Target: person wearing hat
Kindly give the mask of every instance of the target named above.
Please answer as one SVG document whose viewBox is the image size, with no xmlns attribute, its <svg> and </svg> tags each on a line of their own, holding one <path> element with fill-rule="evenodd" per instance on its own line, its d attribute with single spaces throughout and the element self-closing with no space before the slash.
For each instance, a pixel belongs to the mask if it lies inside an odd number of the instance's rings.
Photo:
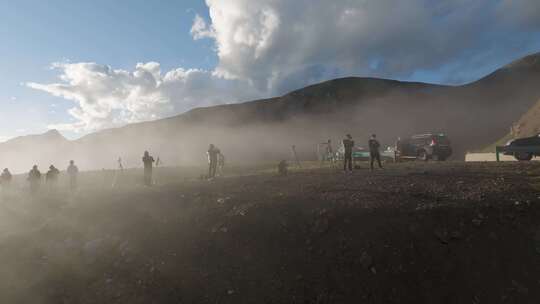
<svg viewBox="0 0 540 304">
<path fill-rule="evenodd" d="M 352 136 L 349 134 L 347 134 L 345 139 L 343 140 L 344 154 L 344 171 L 347 172 L 347 168 L 351 173 L 353 169 L 352 160 L 352 152 L 354 145 L 354 141 L 352 140 Z"/>
<path fill-rule="evenodd" d="M 53 165 L 50 165 L 48 172 L 46 174 L 45 178 L 47 183 L 55 184 L 57 182 L 59 173 L 60 173 L 58 169 Z"/>
</svg>

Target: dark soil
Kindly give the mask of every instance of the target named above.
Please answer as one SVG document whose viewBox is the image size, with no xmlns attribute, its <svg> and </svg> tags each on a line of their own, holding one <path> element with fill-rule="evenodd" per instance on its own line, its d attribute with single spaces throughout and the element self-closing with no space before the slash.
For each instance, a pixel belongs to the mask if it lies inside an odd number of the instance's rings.
<svg viewBox="0 0 540 304">
<path fill-rule="evenodd" d="M 540 192 L 532 186 L 540 171 L 540 164 L 448 163 L 410 164 L 391 165 L 385 170 L 372 173 L 365 169 L 348 174 L 328 169 L 309 170 L 282 177 L 266 174 L 218 179 L 214 181 L 188 181 L 150 188 L 137 187 L 118 190 L 84 191 L 74 198 L 46 197 L 15 208 L 8 198 L 3 209 L 13 211 L 13 231 L 3 234 L 0 245 L 0 279 L 0 302 L 5 303 L 475 303 L 540 303 Z"/>
</svg>

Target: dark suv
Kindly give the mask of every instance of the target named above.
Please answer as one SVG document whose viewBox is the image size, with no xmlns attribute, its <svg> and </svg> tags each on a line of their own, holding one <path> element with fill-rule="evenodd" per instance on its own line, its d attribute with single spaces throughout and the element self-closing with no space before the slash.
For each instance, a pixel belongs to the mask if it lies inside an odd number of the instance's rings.
<svg viewBox="0 0 540 304">
<path fill-rule="evenodd" d="M 510 141 L 506 145 L 506 147 L 524 147 L 525 151 L 513 152 L 505 152 L 504 155 L 513 155 L 517 160 L 522 161 L 529 161 L 535 156 L 540 156 L 540 140 L 540 134 L 529 137 L 515 139 Z"/>
<path fill-rule="evenodd" d="M 446 160 L 452 153 L 452 149 L 450 145 L 450 142 L 445 134 L 433 134 L 429 133 L 429 134 L 414 135 L 407 139 L 398 141 L 396 145 L 397 152 L 397 156 L 405 158 L 414 158 L 425 161 L 432 159 L 442 161 Z"/>
</svg>

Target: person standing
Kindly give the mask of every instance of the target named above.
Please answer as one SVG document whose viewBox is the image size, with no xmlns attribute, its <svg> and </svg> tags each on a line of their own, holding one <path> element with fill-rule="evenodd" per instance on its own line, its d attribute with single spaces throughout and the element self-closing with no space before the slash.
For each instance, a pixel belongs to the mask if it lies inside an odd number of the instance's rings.
<svg viewBox="0 0 540 304">
<path fill-rule="evenodd" d="M 48 188 L 48 191 L 55 191 L 56 189 L 57 182 L 60 172 L 54 165 L 50 165 L 49 170 L 46 172 L 45 177 L 45 181 Z"/>
<path fill-rule="evenodd" d="M 7 187 L 11 184 L 12 176 L 8 168 L 5 168 L 2 173 L 0 177 L 1 182 L 2 186 Z"/>
<path fill-rule="evenodd" d="M 379 147 L 380 149 L 380 144 L 376 138 L 376 134 L 372 134 L 372 135 L 368 142 L 370 153 L 370 168 L 373 172 L 374 168 L 374 161 L 377 160 L 378 165 L 381 169 L 383 168 L 381 163 L 380 156 Z"/>
<path fill-rule="evenodd" d="M 210 144 L 207 153 L 208 158 L 209 166 L 208 178 L 211 179 L 215 177 L 217 169 L 218 157 L 219 153 L 220 155 L 220 150 L 212 144 Z"/>
<path fill-rule="evenodd" d="M 39 190 L 41 182 L 41 173 L 38 168 L 35 164 L 30 171 L 29 171 L 27 179 L 29 181 L 30 185 L 30 190 L 31 194 L 36 194 Z"/>
<path fill-rule="evenodd" d="M 48 183 L 52 185 L 56 184 L 56 183 L 58 179 L 59 171 L 54 165 L 50 165 L 48 172 L 47 172 L 45 177 L 46 181 L 46 183 Z"/>
<path fill-rule="evenodd" d="M 354 141 L 352 140 L 352 136 L 349 134 L 347 134 L 345 139 L 343 140 L 344 154 L 344 171 L 347 172 L 347 168 L 351 173 L 353 169 L 352 160 L 352 152 L 354 145 Z"/>
<path fill-rule="evenodd" d="M 145 151 L 142 159 L 144 166 L 144 183 L 147 187 L 152 185 L 152 170 L 154 161 L 154 157 L 150 156 L 148 151 Z"/>
<path fill-rule="evenodd" d="M 69 165 L 67 169 L 67 173 L 69 178 L 69 186 L 71 191 L 75 191 L 77 188 L 77 181 L 78 173 L 79 171 L 77 166 L 75 165 L 73 160 L 70 160 Z"/>
</svg>

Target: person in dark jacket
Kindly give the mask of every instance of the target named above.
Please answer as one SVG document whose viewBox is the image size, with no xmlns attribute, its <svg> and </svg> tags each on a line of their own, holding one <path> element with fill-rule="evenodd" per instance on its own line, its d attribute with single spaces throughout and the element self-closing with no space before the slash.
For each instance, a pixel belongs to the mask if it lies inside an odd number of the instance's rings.
<svg viewBox="0 0 540 304">
<path fill-rule="evenodd" d="M 50 165 L 49 170 L 46 172 L 45 177 L 45 181 L 47 185 L 48 189 L 48 191 L 55 191 L 58 179 L 60 172 L 54 165 Z"/>
<path fill-rule="evenodd" d="M 368 145 L 369 145 L 370 155 L 370 169 L 373 170 L 374 168 L 374 161 L 376 160 L 378 164 L 379 168 L 382 168 L 382 164 L 381 164 L 379 148 L 380 148 L 380 144 L 377 140 L 376 138 L 376 134 L 373 134 L 369 140 Z"/>
<path fill-rule="evenodd" d="M 57 182 L 60 172 L 54 165 L 50 165 L 49 169 L 47 172 L 45 177 L 46 183 L 54 184 Z"/>
<path fill-rule="evenodd" d="M 343 140 L 344 154 L 344 171 L 347 172 L 347 168 L 351 173 L 353 169 L 352 160 L 352 152 L 354 145 L 354 141 L 352 140 L 352 136 L 349 134 L 347 134 L 345 139 Z"/>
<path fill-rule="evenodd" d="M 34 165 L 31 171 L 29 171 L 27 179 L 29 181 L 30 185 L 30 190 L 31 194 L 36 194 L 39 190 L 41 183 L 41 173 L 38 169 L 37 165 Z"/>
<path fill-rule="evenodd" d="M 144 166 L 144 183 L 147 187 L 152 185 L 152 172 L 154 160 L 155 159 L 151 156 L 150 156 L 148 151 L 145 151 L 143 156 L 142 159 Z"/>
<path fill-rule="evenodd" d="M 2 173 L 0 177 L 0 179 L 2 186 L 7 187 L 11 184 L 12 176 L 8 168 L 5 168 Z"/>
<path fill-rule="evenodd" d="M 208 158 L 209 166 L 208 178 L 211 179 L 215 177 L 217 168 L 218 160 L 218 155 L 221 153 L 219 149 L 212 144 L 210 144 L 207 153 Z"/>
</svg>

